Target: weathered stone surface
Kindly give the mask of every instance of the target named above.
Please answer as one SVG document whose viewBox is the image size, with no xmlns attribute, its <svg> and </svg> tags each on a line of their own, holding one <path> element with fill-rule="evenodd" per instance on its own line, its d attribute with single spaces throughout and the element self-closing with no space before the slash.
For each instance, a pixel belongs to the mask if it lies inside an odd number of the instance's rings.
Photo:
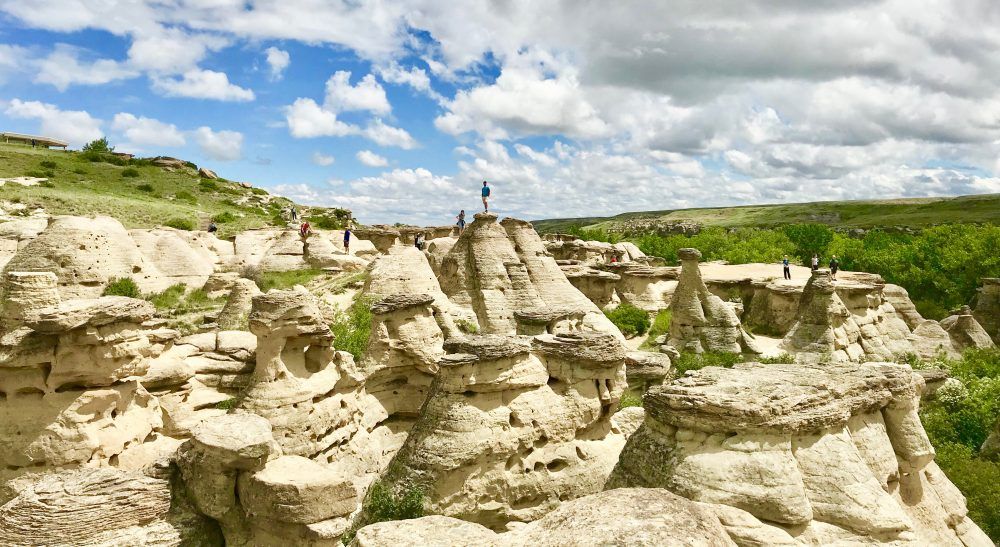
<svg viewBox="0 0 1000 547">
<path fill-rule="evenodd" d="M 429 294 L 401 294 L 391 295 L 373 304 L 371 308 L 373 314 L 386 314 L 402 310 L 412 307 L 420 307 L 427 306 L 434 301 L 434 297 Z"/>
<path fill-rule="evenodd" d="M 735 310 L 709 291 L 702 278 L 698 264 L 701 254 L 697 249 L 684 248 L 678 250 L 678 256 L 682 262 L 680 278 L 671 300 L 672 319 L 671 321 L 669 343 L 682 351 L 689 351 L 699 353 L 707 351 L 730 353 L 760 353 L 748 335 L 742 328 Z"/>
<path fill-rule="evenodd" d="M 39 309 L 24 321 L 26 325 L 36 331 L 46 333 L 59 333 L 86 326 L 99 327 L 118 322 L 141 323 L 151 318 L 155 312 L 155 308 L 149 301 L 119 296 L 105 296 L 94 299 L 84 299 L 66 300 L 57 305 Z"/>
<path fill-rule="evenodd" d="M 0 289 L 0 301 L 2 305 L 0 312 L 0 327 L 12 328 L 40 309 L 58 305 L 60 301 L 57 285 L 57 277 L 52 272 L 8 272 L 4 282 Z"/>
<path fill-rule="evenodd" d="M 488 528 L 478 524 L 447 516 L 434 515 L 408 520 L 383 522 L 369 525 L 360 529 L 350 547 L 380 547 L 392 545 L 456 546 L 482 546 L 497 545 L 500 537 Z"/>
<path fill-rule="evenodd" d="M 169 546 L 213 544 L 221 540 L 213 526 L 204 519 L 178 508 L 171 510 L 171 492 L 167 481 L 147 477 L 138 473 L 103 468 L 68 471 L 44 475 L 24 488 L 16 498 L 0 508 L 0 544 L 8 545 L 93 546 L 125 545 Z"/>
<path fill-rule="evenodd" d="M 977 296 L 975 308 L 973 312 L 975 318 L 990 336 L 995 343 L 1000 345 L 1000 278 L 983 278 L 982 285 Z"/>
<path fill-rule="evenodd" d="M 885 284 L 883 291 L 883 296 L 888 303 L 892 305 L 896 314 L 905 322 L 909 329 L 916 329 L 924 320 L 909 297 L 907 291 L 902 287 L 892 284 Z"/>
<path fill-rule="evenodd" d="M 990 336 L 973 315 L 969 307 L 964 307 L 961 313 L 947 317 L 940 322 L 940 326 L 948 333 L 956 350 L 961 352 L 969 348 L 982 349 L 991 348 L 995 345 Z"/>
<path fill-rule="evenodd" d="M 283 456 L 270 461 L 258 472 L 241 474 L 238 480 L 240 503 L 251 517 L 262 517 L 282 522 L 308 524 L 347 515 L 354 511 L 357 503 L 357 494 L 352 482 L 329 468 L 301 456 Z"/>
<path fill-rule="evenodd" d="M 931 320 L 923 320 L 912 332 L 908 339 L 917 354 L 924 360 L 932 360 L 941 355 L 951 358 L 957 358 L 961 355 L 955 348 L 951 338 L 947 331 L 943 329 L 938 322 Z"/>
<path fill-rule="evenodd" d="M 240 278 L 233 281 L 227 300 L 216 321 L 220 329 L 227 330 L 238 330 L 247 329 L 249 325 L 249 317 L 252 307 L 253 297 L 262 294 L 253 280 Z"/>
</svg>

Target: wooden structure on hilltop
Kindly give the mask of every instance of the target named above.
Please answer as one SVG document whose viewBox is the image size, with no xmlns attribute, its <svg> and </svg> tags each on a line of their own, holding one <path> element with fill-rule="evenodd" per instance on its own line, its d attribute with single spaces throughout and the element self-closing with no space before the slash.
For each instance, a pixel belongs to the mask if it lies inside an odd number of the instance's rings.
<svg viewBox="0 0 1000 547">
<path fill-rule="evenodd" d="M 67 142 L 47 137 L 41 136 L 22 134 L 10 132 L 0 132 L 0 140 L 6 143 L 18 143 L 47 148 L 54 147 L 65 149 L 69 146 Z"/>
</svg>

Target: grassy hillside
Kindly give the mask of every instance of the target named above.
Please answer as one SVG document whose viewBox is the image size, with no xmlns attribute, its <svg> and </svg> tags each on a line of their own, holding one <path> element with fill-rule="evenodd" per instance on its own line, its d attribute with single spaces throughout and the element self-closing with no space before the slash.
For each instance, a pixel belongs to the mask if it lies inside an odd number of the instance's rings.
<svg viewBox="0 0 1000 547">
<path fill-rule="evenodd" d="M 691 221 L 707 226 L 734 227 L 768 227 L 799 223 L 821 223 L 836 228 L 903 226 L 917 228 L 940 224 L 957 223 L 989 223 L 1000 224 L 1000 193 L 949 198 L 919 198 L 880 200 L 840 201 L 716 208 L 704 208 L 626 213 L 610 217 L 593 217 L 539 220 L 532 222 L 540 232 L 563 232 L 574 226 L 611 231 L 615 231 L 617 223 L 630 220 L 656 220 L 666 222 Z"/>
<path fill-rule="evenodd" d="M 0 144 L 0 179 L 25 176 L 47 178 L 47 183 L 29 187 L 9 183 L 0 188 L 0 208 L 11 214 L 27 214 L 40 207 L 50 214 L 92 215 L 103 214 L 117 218 L 128 228 L 154 227 L 164 225 L 190 229 L 205 229 L 212 218 L 217 222 L 220 237 L 228 237 L 243 230 L 281 223 L 280 213 L 291 204 L 289 200 L 271 195 L 259 188 L 244 188 L 232 181 L 201 179 L 193 167 L 180 168 L 173 171 L 152 165 L 146 160 L 121 161 L 116 158 L 102 157 L 124 165 L 93 160 L 96 156 L 78 152 L 36 149 L 21 145 Z M 342 217 L 350 215 L 347 211 L 314 208 L 310 214 L 323 215 L 332 211 Z"/>
</svg>

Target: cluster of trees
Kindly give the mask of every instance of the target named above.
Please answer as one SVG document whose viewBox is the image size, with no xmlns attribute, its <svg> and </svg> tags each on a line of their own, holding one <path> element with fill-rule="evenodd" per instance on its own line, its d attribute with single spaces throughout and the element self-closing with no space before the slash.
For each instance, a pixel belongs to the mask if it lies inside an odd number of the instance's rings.
<svg viewBox="0 0 1000 547">
<path fill-rule="evenodd" d="M 664 236 L 649 234 L 631 240 L 647 255 L 662 257 L 670 264 L 677 264 L 676 251 L 684 247 L 697 247 L 706 260 L 724 260 L 734 264 L 751 262 L 776 263 L 786 256 L 793 257 L 806 266 L 814 253 L 819 256 L 821 265 L 826 265 L 832 255 L 837 255 L 842 269 L 878 273 L 888 282 L 906 287 L 919 312 L 926 317 L 940 319 L 950 310 L 970 302 L 974 297 L 981 278 L 1000 276 L 1000 227 L 993 225 L 950 224 L 925 229 L 918 234 L 890 233 L 876 229 L 868 232 L 861 238 L 853 238 L 820 224 L 798 224 L 777 228 L 747 228 L 729 229 L 710 227 L 692 236 L 680 235 Z M 621 240 L 620 235 L 597 230 L 573 229 L 572 233 L 582 238 L 614 243 Z"/>
</svg>

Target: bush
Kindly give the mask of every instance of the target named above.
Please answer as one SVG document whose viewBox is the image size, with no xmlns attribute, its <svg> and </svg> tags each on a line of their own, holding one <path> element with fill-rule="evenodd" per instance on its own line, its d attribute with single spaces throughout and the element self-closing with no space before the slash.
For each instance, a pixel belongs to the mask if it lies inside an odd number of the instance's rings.
<svg viewBox="0 0 1000 547">
<path fill-rule="evenodd" d="M 759 362 L 765 364 L 791 364 L 795 363 L 795 359 L 792 355 L 783 352 L 783 353 L 774 356 L 768 357 L 761 357 L 756 360 Z"/>
<path fill-rule="evenodd" d="M 934 446 L 937 452 L 936 461 L 948 477 L 963 494 L 966 498 L 970 518 L 979 525 L 994 542 L 1000 540 L 1000 463 L 983 460 L 976 457 L 975 451 L 967 446 L 951 443 L 942 443 Z"/>
<path fill-rule="evenodd" d="M 111 280 L 102 293 L 103 296 L 123 296 L 133 298 L 142 298 L 142 295 L 135 281 L 130 278 L 116 278 Z"/>
<path fill-rule="evenodd" d="M 81 167 L 76 167 L 78 168 L 74 168 L 72 172 L 79 175 L 85 175 L 90 173 L 85 169 Z"/>
<path fill-rule="evenodd" d="M 182 201 L 189 202 L 189 203 L 196 204 L 198 200 L 194 195 L 189 192 L 185 191 L 181 191 L 174 194 L 175 199 Z"/>
<path fill-rule="evenodd" d="M 424 495 L 422 490 L 415 488 L 406 489 L 401 495 L 396 495 L 390 487 L 386 485 L 380 480 L 376 480 L 370 487 L 363 503 L 361 518 L 342 536 L 342 542 L 346 545 L 350 544 L 354 539 L 358 530 L 370 524 L 381 522 L 419 518 L 424 515 L 423 503 Z"/>
<path fill-rule="evenodd" d="M 674 364 L 675 374 L 678 378 L 690 370 L 697 370 L 711 366 L 718 366 L 726 368 L 730 368 L 737 363 L 743 362 L 742 355 L 737 353 L 729 353 L 707 352 L 699 354 L 686 352 L 681 354 Z"/>
<path fill-rule="evenodd" d="M 153 186 L 149 184 L 141 184 L 136 187 L 138 191 L 140 191 L 148 193 L 152 193 L 154 190 Z"/>
<path fill-rule="evenodd" d="M 48 175 L 44 172 L 39 170 L 32 170 L 25 173 L 26 178 L 27 177 L 36 178 L 46 178 L 47 176 Z"/>
<path fill-rule="evenodd" d="M 165 223 L 165 226 L 170 227 L 181 230 L 192 231 L 196 229 L 195 222 L 189 218 L 176 217 L 169 220 Z"/>
<path fill-rule="evenodd" d="M 124 169 L 121 173 L 122 177 L 131 178 L 135 178 L 140 176 L 140 172 L 134 168 L 129 167 Z"/>
<path fill-rule="evenodd" d="M 650 328 L 650 321 L 648 313 L 631 305 L 623 303 L 613 310 L 609 311 L 605 311 L 605 315 L 615 324 L 624 335 L 630 337 L 644 334 Z"/>
<path fill-rule="evenodd" d="M 255 187 L 251 187 L 250 189 L 251 193 L 258 195 L 268 195 L 268 193 L 265 189 Z"/>
<path fill-rule="evenodd" d="M 48 169 L 52 169 L 56 168 L 56 163 L 50 160 L 45 160 L 41 162 L 40 163 L 40 167 Z"/>
<path fill-rule="evenodd" d="M 238 400 L 237 398 L 230 398 L 219 402 L 215 404 L 215 408 L 221 410 L 230 410 L 236 407 Z"/>
<path fill-rule="evenodd" d="M 476 324 L 470 321 L 462 319 L 457 319 L 455 323 L 459 330 L 467 334 L 474 334 L 478 333 L 478 328 Z"/>
<path fill-rule="evenodd" d="M 212 221 L 221 224 L 227 223 L 235 221 L 238 217 L 230 211 L 225 211 L 212 217 Z"/>
<path fill-rule="evenodd" d="M 372 316 L 371 312 L 372 298 L 363 297 L 354 301 L 347 311 L 337 313 L 330 327 L 334 335 L 334 347 L 339 350 L 346 351 L 352 354 L 356 361 L 360 361 L 367 347 L 371 329 Z"/>
<path fill-rule="evenodd" d="M 178 308 L 187 290 L 186 284 L 179 283 L 169 287 L 165 290 L 159 293 L 148 295 L 147 298 L 159 311 L 169 311 Z"/>
<path fill-rule="evenodd" d="M 642 407 L 643 405 L 642 397 L 637 395 L 627 393 L 622 395 L 619 404 L 619 409 L 630 407 Z"/>
<path fill-rule="evenodd" d="M 784 233 L 795 246 L 794 255 L 798 257 L 803 265 L 811 265 L 811 257 L 815 254 L 823 257 L 835 234 L 828 226 L 820 224 L 795 224 L 784 227 Z"/>
<path fill-rule="evenodd" d="M 322 270 L 314 268 L 274 272 L 262 272 L 253 268 L 245 269 L 243 277 L 254 280 L 257 284 L 261 291 L 266 292 L 271 289 L 287 289 L 299 285 L 304 285 L 316 277 L 322 274 Z"/>
<path fill-rule="evenodd" d="M 201 179 L 199 183 L 199 189 L 204 192 L 213 192 L 218 190 L 218 185 L 215 180 L 205 179 Z"/>
<path fill-rule="evenodd" d="M 614 233 L 599 229 L 587 229 L 577 226 L 572 226 L 566 232 L 586 241 L 596 241 L 614 244 L 619 242 L 623 239 L 620 234 Z"/>
<path fill-rule="evenodd" d="M 90 152 L 97 153 L 108 153 L 113 152 L 114 148 L 110 146 L 107 137 L 102 137 L 102 138 L 94 140 L 84 145 L 82 149 L 84 153 Z"/>
</svg>

